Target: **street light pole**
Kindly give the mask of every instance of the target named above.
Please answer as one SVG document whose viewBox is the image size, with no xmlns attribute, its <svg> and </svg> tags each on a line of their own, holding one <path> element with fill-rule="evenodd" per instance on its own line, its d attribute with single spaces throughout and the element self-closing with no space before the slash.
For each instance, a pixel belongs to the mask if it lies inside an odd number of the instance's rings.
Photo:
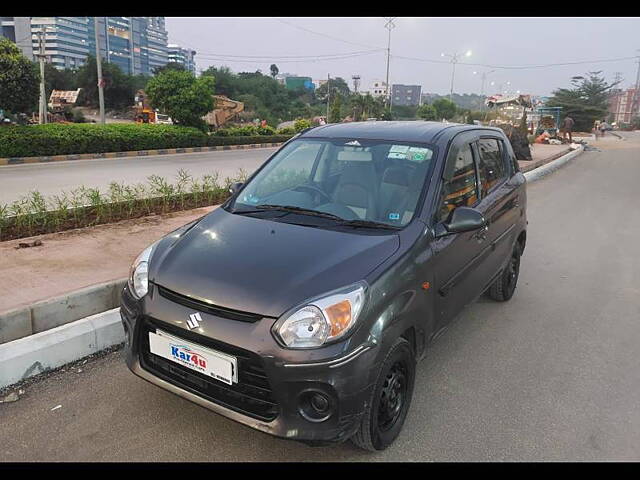
<svg viewBox="0 0 640 480">
<path fill-rule="evenodd" d="M 99 39 L 98 28 L 98 17 L 94 17 L 94 27 L 96 50 L 96 61 L 97 67 L 98 87 L 99 98 L 100 116 L 100 123 L 105 124 L 104 94 L 103 89 L 104 84 L 102 75 L 101 60 Z"/>
<path fill-rule="evenodd" d="M 451 58 L 452 68 L 452 73 L 449 100 L 452 101 L 453 90 L 454 86 L 455 68 L 457 61 L 458 63 L 458 58 L 463 54 L 459 53 L 450 54 L 442 53 L 441 56 L 444 57 L 446 56 Z M 472 54 L 471 49 L 464 54 L 464 56 L 471 56 Z"/>
<path fill-rule="evenodd" d="M 391 30 L 396 27 L 393 21 L 396 17 L 384 17 L 387 21 L 385 27 L 388 31 L 388 41 L 387 54 L 386 77 L 386 91 L 385 102 L 387 107 L 390 107 L 391 99 L 391 91 L 389 83 L 390 56 Z"/>
<path fill-rule="evenodd" d="M 46 26 L 43 25 L 41 31 L 38 36 L 39 42 L 39 51 L 38 55 L 40 71 L 40 87 L 39 110 L 39 124 L 47 124 L 47 103 L 46 99 L 45 76 L 44 64 L 45 58 L 45 46 Z"/>
</svg>

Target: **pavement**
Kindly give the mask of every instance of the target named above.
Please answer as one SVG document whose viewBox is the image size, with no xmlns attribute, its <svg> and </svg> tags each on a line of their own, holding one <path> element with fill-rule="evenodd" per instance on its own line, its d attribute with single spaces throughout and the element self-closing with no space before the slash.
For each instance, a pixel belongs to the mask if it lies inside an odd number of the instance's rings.
<svg viewBox="0 0 640 480">
<path fill-rule="evenodd" d="M 119 350 L 26 385 L 18 402 L 0 404 L 0 459 L 7 461 L 307 461 L 608 461 L 640 459 L 640 358 L 636 353 L 640 338 L 640 255 L 636 255 L 640 228 L 640 216 L 634 214 L 640 170 L 640 134 L 628 134 L 628 141 L 598 145 L 602 151 L 585 152 L 556 172 L 528 186 L 528 244 L 523 257 L 518 289 L 510 302 L 499 303 L 483 298 L 463 311 L 444 334 L 435 341 L 418 367 L 413 401 L 404 429 L 395 444 L 382 453 L 366 453 L 348 444 L 331 447 L 314 448 L 254 431 L 188 402 L 139 379 L 127 370 Z"/>
<path fill-rule="evenodd" d="M 32 304 L 39 301 L 78 290 L 85 287 L 126 277 L 133 261 L 142 250 L 168 233 L 206 214 L 217 207 L 207 207 L 191 210 L 122 221 L 114 223 L 54 233 L 23 239 L 0 242 L 0 257 L 2 261 L 0 280 L 0 312 Z M 16 248 L 19 243 L 29 242 L 39 239 L 43 244 L 30 248 Z"/>
</svg>

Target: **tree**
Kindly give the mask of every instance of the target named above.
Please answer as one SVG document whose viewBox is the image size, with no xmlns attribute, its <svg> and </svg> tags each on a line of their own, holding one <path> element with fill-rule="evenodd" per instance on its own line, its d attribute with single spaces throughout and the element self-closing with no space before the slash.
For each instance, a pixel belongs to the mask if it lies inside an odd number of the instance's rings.
<svg viewBox="0 0 640 480">
<path fill-rule="evenodd" d="M 456 105 L 451 101 L 445 98 L 439 98 L 433 102 L 433 107 L 435 108 L 437 116 L 437 120 L 445 119 L 448 120 L 454 117 L 457 111 Z"/>
<path fill-rule="evenodd" d="M 419 107 L 416 113 L 418 117 L 424 120 L 430 121 L 434 121 L 438 119 L 437 111 L 433 105 L 425 104 Z"/>
<path fill-rule="evenodd" d="M 175 123 L 187 126 L 191 126 L 206 130 L 206 124 L 201 118 L 214 108 L 214 78 L 209 75 L 203 75 L 197 79 L 190 72 L 170 70 L 162 73 L 150 79 L 147 85 L 146 92 L 152 106 L 169 115 Z"/>
<path fill-rule="evenodd" d="M 609 84 L 604 79 L 601 71 L 587 72 L 586 76 L 574 76 L 571 81 L 573 88 L 566 89 L 562 88 L 555 90 L 547 103 L 548 107 L 561 107 L 561 117 L 571 116 L 575 121 L 574 130 L 590 131 L 595 121 L 604 119 L 608 111 L 608 100 L 611 89 L 619 82 Z"/>
<path fill-rule="evenodd" d="M 337 123 L 341 121 L 341 103 L 340 96 L 335 96 L 331 105 L 329 116 L 328 123 Z"/>
<path fill-rule="evenodd" d="M 271 64 L 270 68 L 271 74 L 271 76 L 275 79 L 279 72 L 279 70 L 276 64 Z"/>
<path fill-rule="evenodd" d="M 25 57 L 17 46 L 12 41 L 0 36 L 0 109 L 6 110 L 13 113 L 27 113 L 33 111 L 38 101 L 40 76 L 37 65 Z"/>
<path fill-rule="evenodd" d="M 187 71 L 186 67 L 182 64 L 177 62 L 169 62 L 163 66 L 157 67 L 153 70 L 154 75 L 157 75 L 166 71 Z"/>
<path fill-rule="evenodd" d="M 102 63 L 102 75 L 105 83 L 104 90 L 105 107 L 113 109 L 125 109 L 133 105 L 136 91 L 139 84 L 136 80 L 138 78 L 124 73 L 117 65 L 104 61 Z M 78 99 L 78 104 L 94 107 L 98 106 L 97 70 L 95 57 L 89 56 L 85 64 L 78 69 L 77 78 L 77 86 L 82 89 Z"/>
<path fill-rule="evenodd" d="M 337 95 L 341 95 L 345 99 L 349 97 L 351 93 L 347 82 L 341 77 L 335 77 L 337 78 L 332 78 L 318 87 L 316 90 L 316 97 L 325 101 L 327 96 L 328 85 L 330 85 L 330 97 L 333 97 Z"/>
</svg>

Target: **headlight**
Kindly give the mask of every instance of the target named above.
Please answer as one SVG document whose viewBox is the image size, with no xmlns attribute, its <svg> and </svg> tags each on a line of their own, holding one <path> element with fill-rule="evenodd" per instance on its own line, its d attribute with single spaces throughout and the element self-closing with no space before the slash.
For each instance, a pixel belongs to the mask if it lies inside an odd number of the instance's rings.
<svg viewBox="0 0 640 480">
<path fill-rule="evenodd" d="M 155 243 L 148 247 L 141 253 L 140 253 L 131 266 L 128 283 L 130 290 L 135 298 L 140 299 L 148 293 L 148 264 L 152 253 L 157 243 Z"/>
<path fill-rule="evenodd" d="M 366 284 L 362 282 L 330 293 L 315 300 L 309 302 L 286 317 L 278 321 L 274 326 L 274 331 L 281 341 L 289 348 L 315 348 L 335 340 L 345 335 L 352 329 L 364 307 L 366 294 Z"/>
</svg>

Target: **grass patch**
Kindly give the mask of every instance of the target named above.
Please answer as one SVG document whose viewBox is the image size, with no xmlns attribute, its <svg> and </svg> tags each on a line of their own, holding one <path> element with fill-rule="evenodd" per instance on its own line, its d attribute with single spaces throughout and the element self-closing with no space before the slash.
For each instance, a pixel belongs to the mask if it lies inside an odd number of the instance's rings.
<svg viewBox="0 0 640 480">
<path fill-rule="evenodd" d="M 213 205 L 221 203 L 229 197 L 229 187 L 234 182 L 244 182 L 248 174 L 241 168 L 233 179 L 228 177 L 221 181 L 217 173 L 196 178 L 181 168 L 173 181 L 156 175 L 149 176 L 146 183 L 127 185 L 122 183 L 112 182 L 106 191 L 82 186 L 76 189 L 46 198 L 39 191 L 34 191 L 8 205 L 0 205 L 0 241 L 15 239 L 114 222 L 147 216 L 153 214 L 162 214 Z"/>
</svg>

